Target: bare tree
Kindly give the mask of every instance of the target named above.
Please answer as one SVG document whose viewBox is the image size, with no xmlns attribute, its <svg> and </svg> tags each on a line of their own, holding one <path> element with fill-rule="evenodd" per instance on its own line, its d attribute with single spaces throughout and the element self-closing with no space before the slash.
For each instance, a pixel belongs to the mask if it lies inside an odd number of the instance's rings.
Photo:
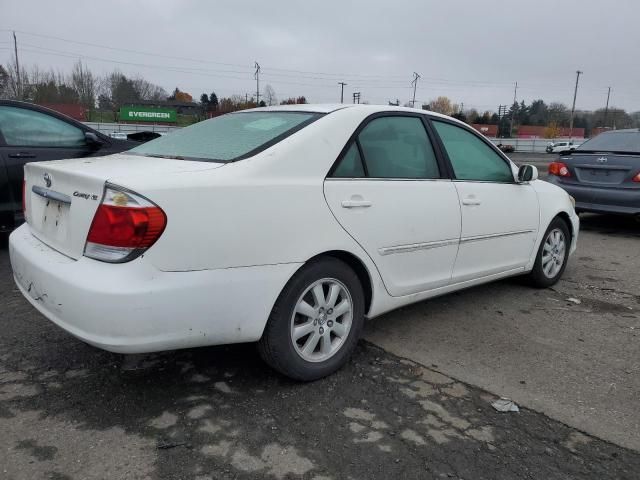
<svg viewBox="0 0 640 480">
<path fill-rule="evenodd" d="M 264 90 L 263 94 L 263 98 L 267 106 L 277 105 L 277 99 L 275 91 L 272 86 L 267 84 Z"/>
<path fill-rule="evenodd" d="M 20 71 L 18 75 L 15 59 L 13 59 L 8 63 L 6 71 L 7 75 L 7 80 L 5 88 L 5 97 L 9 99 L 20 99 L 22 96 L 22 92 L 24 92 L 27 81 L 26 80 L 28 76 L 26 69 L 24 67 L 20 68 Z"/>
<path fill-rule="evenodd" d="M 97 81 L 90 70 L 79 60 L 74 66 L 69 80 L 72 87 L 76 92 L 78 96 L 80 104 L 91 109 L 95 108 L 97 85 Z"/>
<path fill-rule="evenodd" d="M 8 89 L 9 75 L 5 69 L 1 64 L 0 66 L 0 98 L 5 98 L 7 89 Z"/>
<path fill-rule="evenodd" d="M 434 100 L 430 101 L 429 106 L 429 110 L 439 113 L 443 114 L 448 115 L 455 113 L 456 109 L 456 105 L 454 105 L 448 97 L 444 96 L 440 96 Z"/>
</svg>

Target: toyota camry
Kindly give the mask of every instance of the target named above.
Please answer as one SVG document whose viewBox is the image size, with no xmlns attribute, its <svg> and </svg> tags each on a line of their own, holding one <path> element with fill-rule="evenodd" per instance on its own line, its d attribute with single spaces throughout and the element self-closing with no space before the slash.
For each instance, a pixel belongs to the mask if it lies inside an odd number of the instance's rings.
<svg viewBox="0 0 640 480">
<path fill-rule="evenodd" d="M 278 371 L 298 380 L 314 380 L 340 369 L 354 349 L 365 320 L 410 303 L 509 276 L 525 275 L 535 287 L 548 287 L 559 280 L 576 245 L 580 225 L 570 196 L 559 187 L 538 180 L 535 166 L 516 167 L 502 152 L 464 123 L 439 114 L 406 108 L 363 105 L 299 105 L 252 109 L 210 119 L 139 146 L 129 152 L 103 157 L 26 164 L 23 201 L 26 223 L 10 236 L 10 257 L 17 286 L 34 307 L 54 323 L 85 342 L 113 352 L 138 353 L 239 342 L 257 342 L 262 358 Z"/>
</svg>

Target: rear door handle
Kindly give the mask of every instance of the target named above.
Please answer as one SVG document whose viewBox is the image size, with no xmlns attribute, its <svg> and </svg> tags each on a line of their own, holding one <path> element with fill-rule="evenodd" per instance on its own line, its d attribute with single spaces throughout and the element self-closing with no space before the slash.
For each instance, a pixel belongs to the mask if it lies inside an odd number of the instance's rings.
<svg viewBox="0 0 640 480">
<path fill-rule="evenodd" d="M 372 206 L 372 202 L 365 200 L 344 200 L 341 204 L 343 208 L 367 208 Z"/>
<path fill-rule="evenodd" d="M 35 158 L 36 155 L 32 153 L 26 152 L 20 152 L 16 153 L 9 154 L 7 155 L 11 158 L 17 158 L 21 159 L 28 158 Z"/>
<path fill-rule="evenodd" d="M 481 204 L 481 201 L 474 196 L 470 196 L 468 197 L 467 197 L 462 200 L 462 204 L 468 206 L 476 206 Z"/>
</svg>

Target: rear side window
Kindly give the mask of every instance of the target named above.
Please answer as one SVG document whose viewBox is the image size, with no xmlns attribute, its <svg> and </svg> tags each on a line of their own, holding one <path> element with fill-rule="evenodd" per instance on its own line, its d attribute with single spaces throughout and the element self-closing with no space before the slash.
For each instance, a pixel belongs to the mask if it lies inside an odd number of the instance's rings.
<svg viewBox="0 0 640 480">
<path fill-rule="evenodd" d="M 50 115 L 29 109 L 4 106 L 0 106 L 0 129 L 8 146 L 57 147 L 78 147 L 86 145 L 84 133 L 81 129 Z"/>
<path fill-rule="evenodd" d="M 440 174 L 434 152 L 421 119 L 414 117 L 382 117 L 372 120 L 362 131 L 358 137 L 368 172 L 369 176 L 375 178 L 395 178 L 426 179 L 439 178 Z"/>
<path fill-rule="evenodd" d="M 475 135 L 462 128 L 451 124 L 438 121 L 433 121 L 434 126 L 442 141 L 453 168 L 456 178 L 460 180 L 504 182 L 514 182 L 513 172 L 507 162 L 485 143 Z"/>
<path fill-rule="evenodd" d="M 333 177 L 345 177 L 349 178 L 360 177 L 399 179 L 430 179 L 441 178 L 435 154 L 421 118 L 404 116 L 386 116 L 373 119 L 365 126 L 333 172 Z M 362 154 L 362 159 L 358 150 L 359 143 Z"/>
<path fill-rule="evenodd" d="M 362 160 L 356 143 L 354 142 L 348 150 L 335 170 L 334 169 L 333 177 L 340 178 L 359 178 L 365 176 Z"/>
<path fill-rule="evenodd" d="M 221 116 L 192 125 L 134 148 L 129 152 L 135 154 L 196 160 L 226 162 L 248 157 L 282 140 L 320 117 L 323 114 L 303 112 L 241 112 Z"/>
</svg>

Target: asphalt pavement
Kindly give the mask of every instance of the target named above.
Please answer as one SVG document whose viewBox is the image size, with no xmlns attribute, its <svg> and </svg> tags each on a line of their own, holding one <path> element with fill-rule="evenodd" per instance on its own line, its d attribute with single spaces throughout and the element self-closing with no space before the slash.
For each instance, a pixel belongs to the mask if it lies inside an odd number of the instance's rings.
<svg viewBox="0 0 640 480">
<path fill-rule="evenodd" d="M 310 384 L 294 383 L 264 367 L 252 345 L 192 349 L 155 355 L 125 356 L 103 352 L 80 342 L 48 322 L 23 299 L 12 282 L 6 245 L 0 248 L 0 476 L 5 479 L 310 479 L 630 479 L 640 479 L 639 396 L 640 268 L 640 226 L 625 219 L 587 215 L 577 254 L 573 257 L 564 278 L 554 289 L 534 290 L 515 280 L 503 281 L 414 305 L 371 321 L 352 361 L 336 375 Z M 512 398 L 521 407 L 519 412 L 498 413 L 491 404 L 502 395 Z"/>
</svg>

